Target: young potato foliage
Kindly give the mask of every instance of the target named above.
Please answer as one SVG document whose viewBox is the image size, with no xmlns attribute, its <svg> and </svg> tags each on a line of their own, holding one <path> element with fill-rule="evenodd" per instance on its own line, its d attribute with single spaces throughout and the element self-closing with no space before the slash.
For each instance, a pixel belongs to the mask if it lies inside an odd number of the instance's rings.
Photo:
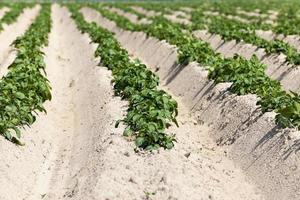
<svg viewBox="0 0 300 200">
<path fill-rule="evenodd" d="M 29 126 L 34 122 L 36 118 L 33 112 L 40 111 L 46 112 L 43 106 L 43 102 L 51 99 L 50 87 L 47 78 L 40 72 L 45 69 L 45 64 L 43 60 L 43 53 L 40 49 L 43 45 L 47 45 L 51 24 L 50 11 L 50 5 L 44 3 L 39 15 L 33 24 L 29 28 L 24 35 L 16 39 L 13 44 L 17 51 L 17 56 L 13 63 L 9 66 L 9 70 L 6 76 L 3 77 L 0 81 L 0 133 L 4 135 L 9 140 L 18 144 L 22 144 L 19 140 L 21 136 L 20 127 L 25 125 Z"/>
<path fill-rule="evenodd" d="M 3 24 L 7 24 L 7 25 L 11 24 L 16 21 L 19 15 L 21 14 L 25 7 L 34 5 L 32 4 L 18 3 L 15 3 L 7 5 L 10 9 L 9 11 L 4 14 L 4 15 L 0 20 L 0 31 L 4 30 L 3 29 Z"/>
<path fill-rule="evenodd" d="M 183 32 L 183 25 L 177 24 L 170 21 L 161 16 L 151 17 L 152 24 L 146 25 L 139 25 L 133 24 L 126 18 L 106 10 L 105 13 L 99 4 L 91 4 L 90 7 L 96 9 L 105 17 L 116 22 L 119 27 L 127 30 L 136 31 L 143 31 L 148 35 L 159 39 L 160 40 L 165 40 L 172 45 L 176 45 L 178 54 L 178 62 L 182 64 L 186 64 L 193 61 L 196 61 L 209 70 L 209 78 L 215 81 L 215 83 L 228 82 L 233 82 L 230 91 L 238 95 L 255 94 L 261 99 L 256 103 L 261 106 L 262 112 L 273 111 L 277 113 L 276 118 L 276 122 L 283 127 L 293 127 L 300 128 L 300 115 L 298 107 L 300 102 L 300 98 L 297 94 L 284 91 L 278 81 L 270 79 L 265 73 L 265 66 L 254 56 L 249 60 L 236 55 L 232 58 L 224 58 L 213 50 L 208 43 L 196 38 L 188 32 Z M 258 42 L 271 52 L 276 52 L 283 51 L 291 57 L 287 59 L 293 59 L 296 64 L 299 56 L 295 54 L 295 50 L 290 48 L 283 42 L 276 40 L 268 44 L 263 41 L 252 34 L 252 28 L 243 32 L 232 31 L 228 27 L 234 28 L 235 24 L 229 25 L 225 23 L 232 23 L 221 19 L 216 19 L 220 26 L 210 26 L 228 38 L 235 37 L 237 40 L 242 35 L 252 41 Z M 201 19 L 203 10 L 199 9 L 194 15 L 198 13 L 200 17 L 194 16 L 195 21 L 201 23 L 206 21 Z M 238 24 L 242 29 L 244 25 Z M 120 23 L 125 20 L 127 23 Z M 195 27 L 206 25 L 203 24 Z M 185 27 L 186 29 L 192 27 Z"/>
<path fill-rule="evenodd" d="M 68 6 L 72 14 L 72 17 L 81 31 L 89 34 L 93 42 L 98 44 L 97 50 L 95 52 L 95 56 L 101 58 L 101 64 L 111 70 L 114 78 L 114 87 L 115 93 L 125 99 L 129 102 L 127 115 L 123 120 L 119 120 L 116 124 L 117 127 L 120 122 L 123 122 L 127 126 L 124 132 L 124 135 L 131 138 L 135 138 L 135 143 L 137 147 L 149 150 L 153 150 L 162 147 L 166 149 L 170 149 L 174 146 L 175 136 L 166 134 L 165 130 L 172 121 L 178 126 L 176 119 L 178 113 L 177 108 L 177 103 L 165 92 L 157 88 L 160 79 L 138 60 L 131 60 L 127 51 L 121 47 L 119 43 L 114 37 L 112 33 L 107 30 L 96 25 L 96 23 L 89 23 L 85 21 L 82 15 L 78 10 L 79 6 L 72 4 Z M 119 22 L 122 24 L 127 24 L 126 20 Z"/>
<path fill-rule="evenodd" d="M 269 41 L 264 39 L 257 36 L 255 31 L 261 28 L 256 24 L 246 23 L 233 19 L 229 19 L 223 16 L 206 16 L 203 14 L 204 10 L 202 9 L 196 9 L 192 14 L 192 24 L 189 28 L 193 30 L 199 30 L 199 28 L 204 29 L 202 28 L 206 27 L 210 33 L 217 34 L 221 36 L 223 40 L 227 41 L 231 40 L 242 41 L 256 46 L 260 48 L 264 48 L 267 54 L 275 53 L 279 54 L 280 53 L 286 55 L 286 61 L 294 65 L 300 65 L 300 55 L 297 50 L 297 49 L 285 42 L 277 39 Z"/>
</svg>

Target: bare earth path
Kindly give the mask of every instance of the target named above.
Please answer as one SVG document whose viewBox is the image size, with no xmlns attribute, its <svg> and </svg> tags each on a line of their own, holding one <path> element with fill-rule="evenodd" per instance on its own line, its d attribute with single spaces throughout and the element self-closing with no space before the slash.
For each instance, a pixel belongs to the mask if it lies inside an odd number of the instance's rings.
<svg viewBox="0 0 300 200">
<path fill-rule="evenodd" d="M 56 133 L 52 136 L 57 138 L 55 146 L 48 160 L 43 167 L 36 185 L 36 189 L 33 193 L 38 200 L 42 196 L 46 199 L 68 199 L 74 195 L 79 189 L 85 191 L 84 188 L 91 189 L 95 183 L 97 176 L 95 176 L 92 168 L 96 165 L 95 161 L 88 158 L 95 152 L 98 154 L 95 149 L 97 144 L 101 142 L 101 135 L 105 133 L 109 134 L 116 130 L 113 123 L 118 119 L 122 117 L 121 102 L 117 97 L 113 99 L 113 94 L 110 82 L 110 73 L 105 68 L 101 68 L 97 66 L 98 61 L 93 58 L 94 48 L 89 42 L 88 37 L 80 34 L 73 21 L 69 18 L 67 10 L 59 8 L 56 4 L 52 9 L 53 28 L 50 37 L 50 42 L 46 52 L 47 57 L 46 62 L 48 69 L 48 73 L 53 75 L 50 80 L 53 86 L 53 97 L 52 105 L 56 113 Z M 80 193 L 83 197 L 90 194 L 88 193 Z"/>
</svg>

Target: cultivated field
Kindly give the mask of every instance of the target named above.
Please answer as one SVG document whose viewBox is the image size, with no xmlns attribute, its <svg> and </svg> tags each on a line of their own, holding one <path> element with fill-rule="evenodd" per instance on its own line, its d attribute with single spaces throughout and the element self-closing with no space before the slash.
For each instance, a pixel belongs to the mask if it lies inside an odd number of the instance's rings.
<svg viewBox="0 0 300 200">
<path fill-rule="evenodd" d="M 204 1 L 91 3 L 0 3 L 0 200 L 209 200 L 300 200 L 300 154 L 300 1 L 257 0 L 245 1 L 232 0 L 214 1 Z"/>
</svg>

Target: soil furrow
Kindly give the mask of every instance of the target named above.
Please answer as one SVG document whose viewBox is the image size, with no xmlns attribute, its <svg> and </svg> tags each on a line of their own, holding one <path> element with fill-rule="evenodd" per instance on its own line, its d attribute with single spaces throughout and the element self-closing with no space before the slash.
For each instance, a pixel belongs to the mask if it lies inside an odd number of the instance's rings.
<svg viewBox="0 0 300 200">
<path fill-rule="evenodd" d="M 162 13 L 159 13 L 154 11 L 150 11 L 138 6 L 131 6 L 131 8 L 137 12 L 138 12 L 148 17 L 152 17 L 160 15 Z"/>
<path fill-rule="evenodd" d="M 140 24 L 147 24 L 151 23 L 151 21 L 145 18 L 139 19 L 138 20 L 138 16 L 134 14 L 127 12 L 126 12 L 122 10 L 117 8 L 111 7 L 109 10 L 128 19 L 129 20 L 133 23 Z"/>
<path fill-rule="evenodd" d="M 190 20 L 187 18 L 179 18 L 177 14 L 175 13 L 168 15 L 164 15 L 164 17 L 171 21 L 175 23 L 185 24 L 186 25 L 191 24 Z"/>
<path fill-rule="evenodd" d="M 185 12 L 177 10 L 170 10 L 171 13 L 167 15 L 165 15 L 163 16 L 170 20 L 176 23 L 184 24 L 186 25 L 191 24 L 190 18 L 191 20 L 191 15 Z"/>
<path fill-rule="evenodd" d="M 99 146 L 106 145 L 103 141 L 107 135 L 115 134 L 115 137 L 122 138 L 121 129 L 115 129 L 114 124 L 118 119 L 122 118 L 122 108 L 125 104 L 119 98 L 113 97 L 113 92 L 111 84 L 111 73 L 104 68 L 98 66 L 99 60 L 94 58 L 95 46 L 92 45 L 87 35 L 82 35 L 77 29 L 75 24 L 70 17 L 67 9 L 54 5 L 52 9 L 53 28 L 49 40 L 49 46 L 46 52 L 46 62 L 50 81 L 53 87 L 53 99 L 49 109 L 53 113 L 55 118 L 51 119 L 52 114 L 48 112 L 47 124 L 52 121 L 55 125 L 55 132 L 53 132 L 51 137 L 56 138 L 51 150 L 52 156 L 46 157 L 46 161 L 39 174 L 33 194 L 29 199 L 41 197 L 51 200 L 66 199 L 97 199 L 94 189 L 98 181 L 99 171 L 103 164 L 101 161 L 101 152 Z"/>
<path fill-rule="evenodd" d="M 173 13 L 164 15 L 164 17 L 165 17 L 171 21 L 175 23 L 190 24 L 190 18 L 191 16 L 184 12 L 180 11 L 170 11 Z M 145 10 L 144 8 L 136 6 L 132 6 L 131 8 L 135 10 L 135 11 L 140 13 L 143 14 L 148 17 L 151 17 L 156 16 L 161 14 L 155 11 Z M 185 18 L 181 18 L 178 16 L 181 16 Z M 127 16 L 122 15 L 125 17 Z"/>
<path fill-rule="evenodd" d="M 267 16 L 264 14 L 260 14 L 254 13 L 248 12 L 250 13 L 244 14 L 247 12 L 241 12 L 237 11 L 237 13 L 248 15 L 249 17 L 257 15 L 256 17 L 259 17 L 256 19 L 248 19 L 238 15 L 233 15 L 220 13 L 217 11 L 204 11 L 204 14 L 208 16 L 221 16 L 230 19 L 238 21 L 242 23 L 250 24 L 256 22 L 258 22 L 260 18 L 266 18 L 261 23 L 270 24 L 274 26 L 276 25 L 277 14 L 275 13 L 273 13 Z"/>
</svg>

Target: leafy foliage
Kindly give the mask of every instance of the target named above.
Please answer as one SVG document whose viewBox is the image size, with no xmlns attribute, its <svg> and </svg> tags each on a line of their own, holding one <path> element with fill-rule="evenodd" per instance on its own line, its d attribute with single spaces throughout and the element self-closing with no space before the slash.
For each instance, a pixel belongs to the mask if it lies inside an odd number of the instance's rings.
<svg viewBox="0 0 300 200">
<path fill-rule="evenodd" d="M 0 31 L 3 30 L 3 25 L 4 23 L 8 25 L 16 21 L 18 16 L 21 14 L 25 7 L 34 5 L 32 4 L 27 4 L 29 5 L 22 3 L 17 3 L 9 5 L 10 10 L 7 12 L 5 14 L 0 20 Z"/>
<path fill-rule="evenodd" d="M 209 78 L 215 81 L 215 83 L 226 82 L 233 82 L 230 91 L 238 95 L 255 94 L 260 98 L 257 105 L 260 105 L 263 112 L 272 111 L 277 111 L 276 122 L 284 127 L 299 127 L 300 121 L 300 113 L 298 108 L 300 107 L 300 98 L 297 94 L 284 91 L 278 81 L 270 79 L 265 73 L 266 66 L 264 65 L 254 56 L 249 60 L 236 55 L 232 58 L 224 58 L 219 54 L 214 52 L 208 43 L 195 38 L 188 32 L 183 32 L 182 29 L 183 25 L 173 23 L 162 16 L 159 16 L 151 18 L 152 23 L 148 25 L 139 25 L 133 24 L 123 17 L 109 11 L 103 12 L 99 5 L 93 4 L 91 7 L 100 11 L 102 15 L 116 22 L 119 27 L 127 30 L 136 31 L 143 31 L 148 35 L 159 39 L 160 40 L 165 40 L 172 45 L 176 45 L 178 54 L 178 62 L 186 64 L 193 61 L 196 61 L 209 70 Z M 281 48 L 285 50 L 286 46 L 280 41 L 274 41 L 274 42 L 268 51 L 272 52 L 275 45 L 277 49 Z M 235 37 L 234 32 L 226 31 L 223 30 L 223 35 L 230 37 Z M 295 57 L 295 62 L 298 62 L 298 56 Z M 120 21 L 124 21 L 125 19 L 127 23 L 120 23 Z M 221 20 L 218 25 L 222 26 Z M 222 29 L 218 29 L 221 33 Z M 265 46 L 267 49 L 269 46 Z"/>
<path fill-rule="evenodd" d="M 112 71 L 114 78 L 114 88 L 116 94 L 129 101 L 129 106 L 127 115 L 124 119 L 117 122 L 116 127 L 122 120 L 127 126 L 124 132 L 125 136 L 135 138 L 135 143 L 138 147 L 151 150 L 161 147 L 168 149 L 172 148 L 174 146 L 175 136 L 166 134 L 165 131 L 169 123 L 173 122 L 177 125 L 176 119 L 177 113 L 177 103 L 166 92 L 157 89 L 158 83 L 159 81 L 157 76 L 147 69 L 145 65 L 136 60 L 131 60 L 126 50 L 122 48 L 111 32 L 98 26 L 94 23 L 89 23 L 85 21 L 82 15 L 78 10 L 78 6 L 74 5 L 69 5 L 72 16 L 80 30 L 89 34 L 93 42 L 98 44 L 98 47 L 95 53 L 96 56 L 101 58 L 101 64 Z M 120 20 L 119 25 L 127 25 L 127 20 Z M 109 13 L 107 15 L 115 19 L 121 19 Z"/>
<path fill-rule="evenodd" d="M 243 41 L 261 48 L 265 49 L 266 53 L 270 54 L 273 53 L 283 53 L 286 57 L 286 61 L 292 64 L 296 65 L 300 65 L 300 55 L 295 48 L 290 45 L 284 41 L 275 39 L 271 41 L 266 40 L 256 35 L 255 31 L 258 29 L 257 25 L 246 23 L 241 22 L 237 20 L 231 19 L 226 18 L 222 16 L 212 16 L 208 17 L 203 15 L 203 10 L 198 10 L 192 13 L 192 19 L 193 23 L 191 29 L 195 30 L 200 28 L 207 27 L 209 32 L 211 33 L 220 35 L 225 41 L 234 40 L 238 41 Z"/>
<path fill-rule="evenodd" d="M 50 31 L 51 26 L 50 11 L 50 5 L 44 4 L 37 19 L 29 28 L 24 35 L 16 39 L 13 44 L 17 51 L 17 56 L 13 63 L 9 67 L 9 73 L 0 80 L 0 133 L 4 135 L 9 140 L 18 144 L 22 144 L 19 140 L 21 136 L 20 127 L 25 125 L 29 126 L 34 122 L 36 118 L 33 112 L 40 111 L 45 111 L 42 103 L 51 98 L 49 82 L 41 72 L 45 68 L 45 64 L 43 60 L 43 53 L 40 49 L 43 45 L 47 45 L 48 38 L 48 34 Z M 14 137 L 14 135 L 12 131 L 16 132 Z"/>
</svg>

